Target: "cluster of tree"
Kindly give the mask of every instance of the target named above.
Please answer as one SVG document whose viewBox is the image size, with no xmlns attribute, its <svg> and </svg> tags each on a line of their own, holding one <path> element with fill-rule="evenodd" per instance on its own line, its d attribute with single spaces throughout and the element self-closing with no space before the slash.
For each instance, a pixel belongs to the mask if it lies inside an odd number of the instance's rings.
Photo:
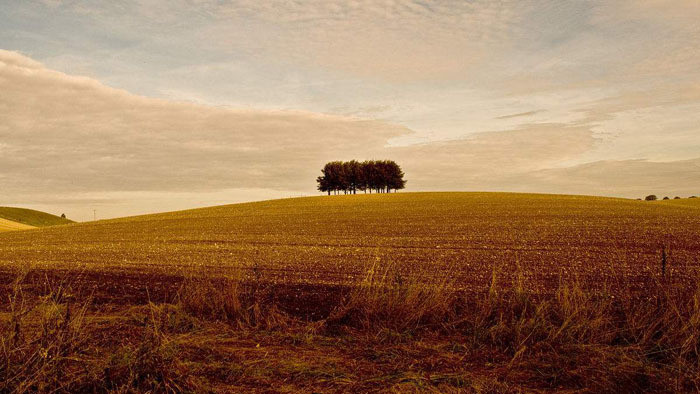
<svg viewBox="0 0 700 394">
<path fill-rule="evenodd" d="M 346 162 L 338 161 L 328 162 L 321 171 L 322 175 L 317 178 L 318 186 L 318 190 L 322 192 L 333 193 L 337 194 L 342 191 L 346 194 L 356 194 L 358 190 L 366 192 L 387 193 L 405 188 L 406 182 L 403 178 L 404 174 L 401 168 L 396 162 L 389 160 L 375 160 L 359 162 L 355 160 Z"/>
<path fill-rule="evenodd" d="M 655 195 L 649 195 L 645 197 L 646 202 L 647 201 L 654 201 L 658 200 L 658 197 Z M 670 198 L 668 197 L 663 197 L 663 200 L 670 200 Z M 682 198 L 677 196 L 672 199 L 680 199 Z M 696 198 L 696 196 L 691 196 L 688 198 Z"/>
</svg>

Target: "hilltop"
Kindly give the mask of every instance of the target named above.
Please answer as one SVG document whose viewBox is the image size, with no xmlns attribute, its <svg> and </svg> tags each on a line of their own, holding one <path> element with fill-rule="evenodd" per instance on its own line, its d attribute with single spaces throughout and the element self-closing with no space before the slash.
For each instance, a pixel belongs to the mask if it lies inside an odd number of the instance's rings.
<svg viewBox="0 0 700 394">
<path fill-rule="evenodd" d="M 58 216 L 43 212 L 30 209 L 10 207 L 0 207 L 0 219 L 4 219 L 7 221 L 18 223 L 25 226 L 19 226 L 16 228 L 44 227 L 51 226 L 74 223 L 73 221 Z"/>
</svg>

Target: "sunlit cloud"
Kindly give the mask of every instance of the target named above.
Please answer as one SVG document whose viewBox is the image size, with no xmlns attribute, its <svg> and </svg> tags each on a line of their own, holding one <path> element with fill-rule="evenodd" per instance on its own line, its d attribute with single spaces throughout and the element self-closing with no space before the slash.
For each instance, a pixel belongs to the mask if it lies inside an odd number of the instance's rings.
<svg viewBox="0 0 700 394">
<path fill-rule="evenodd" d="M 645 1 L 409 1 L 187 1 L 129 0 L 121 2 L 51 1 L 9 3 L 0 12 L 0 63 L 0 197 L 4 204 L 73 207 L 77 218 L 88 218 L 85 205 L 99 205 L 106 216 L 145 212 L 160 206 L 166 209 L 295 194 L 312 194 L 318 169 L 324 161 L 386 157 L 400 161 L 407 173 L 409 190 L 508 190 L 638 196 L 647 185 L 683 195 L 700 188 L 695 161 L 700 150 L 700 7 L 697 2 Z"/>
</svg>

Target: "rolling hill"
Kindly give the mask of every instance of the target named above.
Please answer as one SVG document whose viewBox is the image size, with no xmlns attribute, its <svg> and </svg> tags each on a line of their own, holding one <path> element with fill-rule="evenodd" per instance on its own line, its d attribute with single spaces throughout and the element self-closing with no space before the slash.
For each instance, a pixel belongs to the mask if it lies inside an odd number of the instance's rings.
<svg viewBox="0 0 700 394">
<path fill-rule="evenodd" d="M 633 392 L 656 391 L 697 391 L 700 308 L 697 271 L 700 266 L 700 211 L 690 201 L 653 202 L 597 197 L 498 193 L 403 193 L 282 199 L 0 233 L 0 299 L 0 334 L 7 344 L 0 359 L 13 373 L 0 371 L 0 392 L 10 379 L 31 389 L 43 381 L 59 381 L 66 392 L 92 392 L 104 387 L 143 392 L 423 392 Z"/>
<path fill-rule="evenodd" d="M 12 221 L 6 219 L 0 218 L 0 232 L 8 231 L 21 230 L 31 229 L 35 228 L 35 227 Z"/>
<path fill-rule="evenodd" d="M 416 275 L 427 279 L 448 271 L 458 278 L 457 284 L 464 289 L 482 288 L 488 284 L 495 269 L 511 279 L 519 266 L 532 284 L 544 291 L 554 286 L 561 275 L 573 275 L 607 281 L 632 280 L 658 270 L 661 250 L 664 245 L 672 250 L 674 267 L 696 263 L 700 247 L 700 212 L 680 204 L 581 196 L 495 193 L 400 193 L 299 198 L 230 205 L 45 228 L 38 231 L 0 234 L 0 266 L 7 268 L 18 265 L 37 264 L 46 269 L 67 269 L 119 274 L 183 275 L 195 269 L 224 272 L 240 268 L 251 270 L 273 283 L 303 285 L 344 285 L 356 280 L 373 264 L 392 265 L 400 275 Z M 135 275 L 133 284 L 124 278 L 118 279 L 124 286 L 139 286 L 142 277 Z"/>
<path fill-rule="evenodd" d="M 700 210 L 700 198 L 681 198 L 683 199 L 661 200 L 661 204 L 666 204 L 680 206 L 684 206 L 694 208 L 699 208 Z"/>
<path fill-rule="evenodd" d="M 7 223 L 5 227 L 0 223 L 0 232 L 3 228 L 12 229 L 25 229 L 37 227 L 43 227 L 74 223 L 71 220 L 43 212 L 24 208 L 6 207 L 0 207 L 0 218 L 7 222 L 12 222 L 19 224 L 20 225 L 14 225 Z"/>
</svg>

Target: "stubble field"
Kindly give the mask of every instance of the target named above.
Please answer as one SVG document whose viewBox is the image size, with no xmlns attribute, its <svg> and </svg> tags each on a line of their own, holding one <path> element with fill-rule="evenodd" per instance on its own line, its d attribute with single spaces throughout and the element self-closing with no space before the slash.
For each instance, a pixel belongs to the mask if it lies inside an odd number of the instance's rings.
<svg viewBox="0 0 700 394">
<path fill-rule="evenodd" d="M 356 283 L 373 264 L 391 267 L 398 275 L 413 276 L 429 281 L 448 273 L 460 289 L 477 290 L 487 288 L 495 269 L 507 281 L 519 270 L 533 288 L 546 293 L 562 278 L 576 276 L 579 280 L 640 282 L 660 271 L 662 248 L 667 248 L 669 255 L 669 271 L 679 277 L 699 266 L 700 252 L 700 204 L 638 201 L 595 197 L 486 193 L 403 193 L 386 195 L 358 195 L 288 199 L 242 204 L 53 227 L 37 231 L 7 233 L 0 235 L 0 270 L 9 271 L 28 266 L 36 270 L 58 270 L 100 275 L 100 285 L 107 286 L 111 277 L 134 274 L 139 278 L 152 277 L 156 282 L 202 270 L 212 273 L 241 269 L 265 281 L 283 285 L 340 286 Z M 142 290 L 148 282 L 128 283 Z M 153 283 L 153 292 L 161 284 Z"/>
<path fill-rule="evenodd" d="M 0 391 L 228 392 L 419 391 L 452 392 L 585 391 L 600 392 L 700 390 L 700 293 L 697 289 L 700 252 L 700 202 L 696 199 L 652 202 L 594 197 L 498 193 L 403 193 L 285 199 L 0 233 L 0 296 L 7 301 L 0 312 Z"/>
</svg>

